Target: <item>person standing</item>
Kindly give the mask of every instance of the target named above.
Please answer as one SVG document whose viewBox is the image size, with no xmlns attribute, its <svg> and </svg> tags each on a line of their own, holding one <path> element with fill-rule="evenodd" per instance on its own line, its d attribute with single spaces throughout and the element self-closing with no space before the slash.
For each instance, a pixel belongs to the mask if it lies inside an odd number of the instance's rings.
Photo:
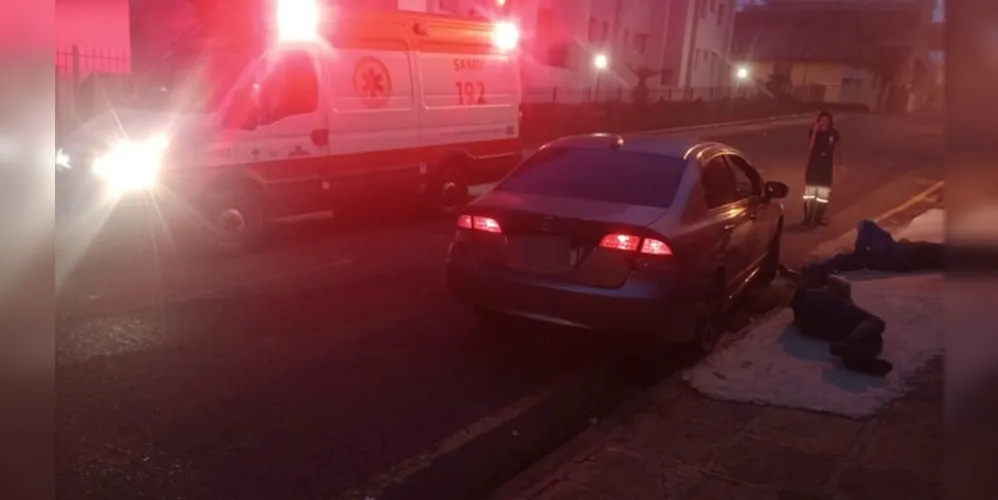
<svg viewBox="0 0 998 500">
<path fill-rule="evenodd" d="M 804 225 L 818 223 L 824 225 L 828 224 L 825 214 L 830 197 L 834 174 L 833 170 L 837 163 L 842 168 L 842 159 L 838 147 L 840 140 L 840 134 L 834 127 L 834 117 L 829 111 L 820 111 L 809 136 L 809 155 L 805 178 L 804 205 Z"/>
</svg>

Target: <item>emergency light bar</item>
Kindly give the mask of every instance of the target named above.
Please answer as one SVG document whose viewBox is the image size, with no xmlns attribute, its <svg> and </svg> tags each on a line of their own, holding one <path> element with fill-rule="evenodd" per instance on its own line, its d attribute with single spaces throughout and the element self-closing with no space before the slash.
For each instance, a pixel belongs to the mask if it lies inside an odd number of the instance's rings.
<svg viewBox="0 0 998 500">
<path fill-rule="evenodd" d="M 513 50 L 518 46 L 519 40 L 519 30 L 515 24 L 506 21 L 495 23 L 493 34 L 493 42 L 494 46 L 504 52 Z"/>
<path fill-rule="evenodd" d="M 319 32 L 318 28 L 320 19 L 318 0 L 277 0 L 276 7 L 276 19 L 279 41 L 284 42 L 297 42 L 312 41 L 319 38 Z"/>
</svg>

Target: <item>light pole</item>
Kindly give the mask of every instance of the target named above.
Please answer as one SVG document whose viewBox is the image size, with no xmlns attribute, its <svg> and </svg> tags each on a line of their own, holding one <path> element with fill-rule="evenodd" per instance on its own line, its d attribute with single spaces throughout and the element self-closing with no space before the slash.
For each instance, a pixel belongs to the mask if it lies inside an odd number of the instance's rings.
<svg viewBox="0 0 998 500">
<path fill-rule="evenodd" d="M 601 73 L 608 68 L 609 62 L 607 56 L 601 53 L 602 54 L 596 54 L 593 59 L 593 64 L 596 71 L 595 94 L 594 100 L 598 101 L 600 86 Z"/>
</svg>

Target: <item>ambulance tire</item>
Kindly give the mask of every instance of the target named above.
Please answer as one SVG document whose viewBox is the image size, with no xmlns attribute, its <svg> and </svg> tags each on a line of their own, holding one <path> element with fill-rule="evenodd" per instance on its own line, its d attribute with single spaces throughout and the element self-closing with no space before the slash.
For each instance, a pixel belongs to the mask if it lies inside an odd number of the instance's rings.
<svg viewBox="0 0 998 500">
<path fill-rule="evenodd" d="M 441 168 L 428 192 L 428 208 L 432 215 L 457 215 L 470 200 L 469 185 L 464 171 L 457 165 L 448 165 Z"/>
<path fill-rule="evenodd" d="M 202 246 L 212 254 L 232 254 L 249 252 L 260 249 L 265 240 L 267 225 L 261 202 L 261 197 L 257 190 L 247 186 L 235 186 L 222 188 L 206 197 L 202 207 L 202 216 L 205 223 L 201 236 Z"/>
</svg>

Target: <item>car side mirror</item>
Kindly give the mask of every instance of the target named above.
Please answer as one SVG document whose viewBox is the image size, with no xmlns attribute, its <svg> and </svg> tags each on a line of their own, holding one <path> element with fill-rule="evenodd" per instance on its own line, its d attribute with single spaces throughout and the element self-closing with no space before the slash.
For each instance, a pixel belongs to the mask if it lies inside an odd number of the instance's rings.
<svg viewBox="0 0 998 500">
<path fill-rule="evenodd" d="M 766 181 L 764 188 L 764 195 L 766 199 L 782 199 L 789 195 L 789 187 L 784 183 L 776 181 Z"/>
</svg>

